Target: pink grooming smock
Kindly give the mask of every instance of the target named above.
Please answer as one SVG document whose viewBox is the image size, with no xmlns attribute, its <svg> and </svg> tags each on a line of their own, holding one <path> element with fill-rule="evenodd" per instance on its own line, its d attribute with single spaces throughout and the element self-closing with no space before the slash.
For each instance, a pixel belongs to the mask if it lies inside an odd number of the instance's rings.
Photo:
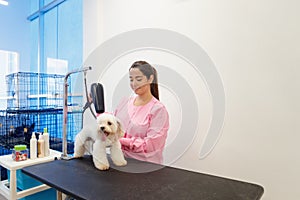
<svg viewBox="0 0 300 200">
<path fill-rule="evenodd" d="M 117 118 L 121 121 L 125 134 L 124 138 L 121 138 L 120 140 L 124 154 L 127 157 L 135 158 L 135 159 L 157 163 L 162 163 L 163 159 L 163 151 L 165 144 L 169 127 L 169 116 L 167 111 L 164 105 L 160 101 L 153 97 L 150 102 L 145 105 L 139 106 L 134 105 L 135 96 L 121 102 L 116 109 L 114 113 Z"/>
</svg>

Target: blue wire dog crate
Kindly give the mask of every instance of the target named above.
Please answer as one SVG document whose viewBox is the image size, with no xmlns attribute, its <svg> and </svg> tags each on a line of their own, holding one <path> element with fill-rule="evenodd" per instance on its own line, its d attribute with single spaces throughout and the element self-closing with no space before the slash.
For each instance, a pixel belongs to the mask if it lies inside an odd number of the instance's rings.
<svg viewBox="0 0 300 200">
<path fill-rule="evenodd" d="M 6 76 L 7 92 L 7 109 L 16 109 L 41 108 L 49 108 L 62 107 L 63 92 L 64 82 L 64 76 L 55 74 L 34 73 L 28 72 L 18 72 Z M 69 94 L 71 90 L 71 87 L 69 87 Z M 70 80 L 68 81 L 69 85 L 70 85 Z"/>
<path fill-rule="evenodd" d="M 7 91 L 7 109 L 0 111 L 0 155 L 5 155 L 10 154 L 13 147 L 18 144 L 25 144 L 29 147 L 32 132 L 36 133 L 38 139 L 38 133 L 43 132 L 44 128 L 47 128 L 50 139 L 50 148 L 55 150 L 62 151 L 63 125 L 63 99 L 64 77 L 65 76 L 61 75 L 23 72 L 6 75 Z M 74 147 L 74 141 L 76 134 L 82 129 L 82 106 L 73 103 L 73 95 L 68 95 L 68 105 L 70 112 L 68 112 L 67 143 L 67 153 L 72 155 Z M 82 95 L 76 95 L 76 101 L 82 101 Z M 68 93 L 71 94 L 71 87 L 68 88 Z M 71 80 L 68 80 L 68 84 L 70 85 Z M 1 178 L 3 174 L 1 169 Z"/>
<path fill-rule="evenodd" d="M 5 148 L 11 149 L 15 144 L 25 144 L 29 145 L 29 142 L 32 132 L 42 132 L 44 128 L 47 128 L 50 136 L 50 147 L 56 150 L 62 150 L 61 146 L 63 123 L 63 115 L 64 75 L 39 73 L 23 72 L 19 72 L 17 73 L 13 73 L 6 76 L 7 92 L 7 109 L 3 117 L 3 130 L 0 134 L 0 144 Z M 68 96 L 69 110 L 76 110 L 73 112 L 68 112 L 68 141 L 72 142 L 75 136 L 80 130 L 82 127 L 82 107 L 79 105 L 73 102 L 76 97 L 76 102 L 82 102 L 82 95 L 71 96 L 71 79 L 68 79 Z M 72 149 L 70 146 L 68 152 L 72 153 Z"/>
<path fill-rule="evenodd" d="M 63 134 L 62 130 L 63 122 L 63 109 L 53 109 L 31 110 L 22 110 L 7 110 L 5 119 L 4 123 L 1 128 L 0 142 L 2 147 L 6 149 L 12 149 L 14 145 L 21 144 L 25 144 L 29 147 L 32 131 L 36 133 L 38 139 L 38 134 L 43 132 L 44 128 L 48 129 L 50 140 L 50 148 L 55 150 L 62 151 L 62 138 Z M 68 133 L 67 137 L 68 143 L 68 153 L 73 153 L 73 142 L 77 133 L 81 130 L 82 122 L 82 112 L 77 111 L 75 112 L 68 112 Z"/>
</svg>

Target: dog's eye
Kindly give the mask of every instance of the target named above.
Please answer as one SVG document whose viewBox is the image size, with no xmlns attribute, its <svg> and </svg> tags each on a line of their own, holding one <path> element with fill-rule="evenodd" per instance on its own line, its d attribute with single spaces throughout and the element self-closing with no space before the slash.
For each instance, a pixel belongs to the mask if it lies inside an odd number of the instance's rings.
<svg viewBox="0 0 300 200">
<path fill-rule="evenodd" d="M 113 124 L 110 122 L 108 122 L 109 127 L 111 125 Z"/>
</svg>

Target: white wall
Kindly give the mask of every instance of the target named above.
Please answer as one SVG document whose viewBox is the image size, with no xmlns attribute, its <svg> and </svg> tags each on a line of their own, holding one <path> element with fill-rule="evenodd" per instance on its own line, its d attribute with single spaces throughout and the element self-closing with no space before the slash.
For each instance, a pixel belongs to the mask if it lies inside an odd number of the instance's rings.
<svg viewBox="0 0 300 200">
<path fill-rule="evenodd" d="M 298 199 L 300 195 L 299 185 L 300 177 L 300 152 L 299 148 L 300 134 L 300 55 L 300 28 L 299 24 L 300 14 L 298 10 L 300 2 L 295 0 L 279 0 L 275 1 L 267 0 L 242 1 L 234 0 L 225 1 L 217 0 L 154 0 L 150 1 L 142 0 L 113 0 L 107 1 L 90 0 L 84 1 L 85 43 L 85 57 L 104 41 L 123 32 L 145 27 L 169 29 L 185 35 L 195 41 L 204 48 L 217 67 L 223 79 L 226 96 L 226 118 L 221 138 L 215 148 L 209 156 L 201 161 L 198 157 L 203 137 L 197 137 L 193 144 L 188 150 L 173 166 L 243 180 L 260 184 L 265 188 L 264 200 Z"/>
</svg>

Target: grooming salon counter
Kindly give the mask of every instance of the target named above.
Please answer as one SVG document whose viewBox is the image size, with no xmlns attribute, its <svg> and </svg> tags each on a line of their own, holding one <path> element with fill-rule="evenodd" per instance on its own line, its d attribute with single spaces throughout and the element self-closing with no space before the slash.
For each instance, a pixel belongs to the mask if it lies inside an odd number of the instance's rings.
<svg viewBox="0 0 300 200">
<path fill-rule="evenodd" d="M 260 199 L 264 191 L 263 187 L 255 184 L 199 173 L 139 161 L 132 159 L 127 159 L 128 163 L 126 167 L 116 167 L 111 162 L 111 168 L 107 171 L 100 171 L 94 167 L 91 156 L 87 156 L 83 158 L 67 160 L 57 160 L 50 162 L 27 167 L 22 169 L 24 173 L 60 191 L 77 199 L 93 200 L 98 199 L 192 199 L 207 199 L 222 200 L 226 199 L 235 200 L 256 200 Z"/>
</svg>

